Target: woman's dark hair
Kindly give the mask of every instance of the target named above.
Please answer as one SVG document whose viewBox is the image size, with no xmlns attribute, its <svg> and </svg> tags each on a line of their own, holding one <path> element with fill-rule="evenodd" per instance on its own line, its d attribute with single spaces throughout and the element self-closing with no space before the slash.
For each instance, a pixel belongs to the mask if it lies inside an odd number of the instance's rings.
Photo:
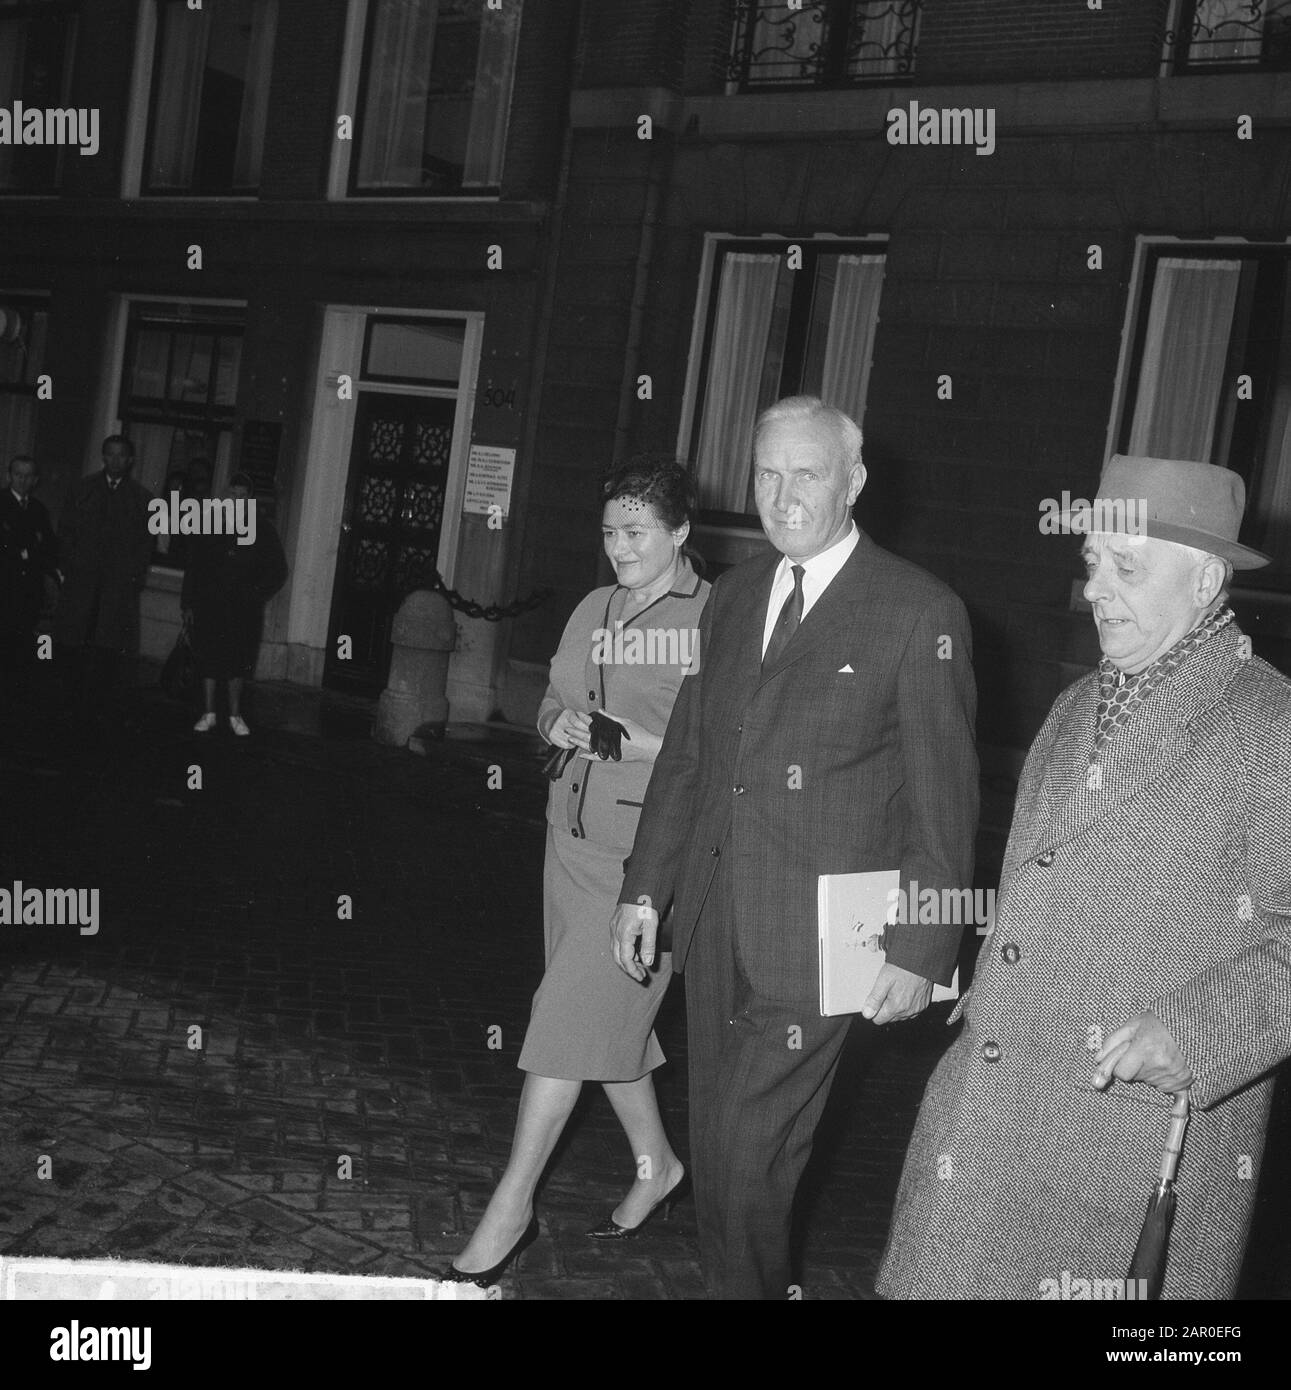
<svg viewBox="0 0 1291 1390">
<path fill-rule="evenodd" d="M 600 489 L 602 505 L 620 498 L 631 498 L 651 506 L 662 523 L 670 530 L 676 530 L 689 521 L 693 524 L 697 503 L 694 481 L 688 467 L 670 456 L 646 454 L 637 456 L 612 470 L 603 478 Z M 681 551 L 702 578 L 705 566 L 703 559 L 688 537 Z"/>
</svg>

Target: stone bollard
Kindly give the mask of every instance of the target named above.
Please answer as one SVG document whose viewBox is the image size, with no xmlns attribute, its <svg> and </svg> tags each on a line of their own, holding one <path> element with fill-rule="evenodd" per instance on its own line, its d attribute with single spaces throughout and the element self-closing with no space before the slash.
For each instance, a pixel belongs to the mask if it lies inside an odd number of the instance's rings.
<svg viewBox="0 0 1291 1390">
<path fill-rule="evenodd" d="M 406 746 L 415 731 L 423 736 L 442 737 L 448 716 L 448 704 L 445 694 L 449 660 L 456 641 L 456 629 L 450 605 L 440 593 L 418 589 L 407 596 L 394 617 L 391 635 L 393 648 L 387 688 L 380 695 L 373 730 L 374 740 L 394 746 Z"/>
</svg>

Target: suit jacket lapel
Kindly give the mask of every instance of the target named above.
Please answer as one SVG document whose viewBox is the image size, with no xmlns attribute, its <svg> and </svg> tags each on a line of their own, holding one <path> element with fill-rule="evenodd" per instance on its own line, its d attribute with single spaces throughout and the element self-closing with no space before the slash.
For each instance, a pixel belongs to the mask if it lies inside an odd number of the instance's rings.
<svg viewBox="0 0 1291 1390">
<path fill-rule="evenodd" d="M 776 553 L 765 558 L 765 568 L 750 575 L 749 581 L 736 596 L 730 621 L 732 630 L 738 634 L 735 661 L 735 689 L 742 691 L 747 699 L 761 682 L 762 641 L 768 604 L 780 555 Z"/>
<path fill-rule="evenodd" d="M 840 570 L 811 608 L 775 663 L 763 673 L 759 662 L 759 682 L 773 677 L 808 653 L 836 628 L 838 619 L 861 595 L 868 561 L 875 546 L 864 532 L 860 532 L 858 543 Z M 764 596 L 763 613 L 771 591 L 769 583 Z"/>
<path fill-rule="evenodd" d="M 1194 745 L 1189 725 L 1221 698 L 1235 674 L 1240 631 L 1232 624 L 1209 638 L 1146 701 L 1104 747 L 1093 779 L 1088 775 L 1089 757 L 1092 753 L 1097 699 L 1097 686 L 1073 708 L 1068 723 L 1073 739 L 1064 758 L 1054 760 L 1052 809 L 1044 840 L 1050 845 L 1062 844 L 1078 836 L 1093 822 L 1132 801 L 1170 770 Z M 1084 760 L 1073 754 L 1076 748 L 1084 748 Z"/>
<path fill-rule="evenodd" d="M 1090 690 L 1082 693 L 1057 729 L 1047 750 L 1043 750 L 1044 770 L 1031 805 L 1018 807 L 1016 842 L 1010 849 L 1010 863 L 1023 861 L 1031 857 L 1052 840 L 1056 823 L 1063 808 L 1084 786 L 1093 750 L 1098 692 L 1096 682 Z"/>
</svg>

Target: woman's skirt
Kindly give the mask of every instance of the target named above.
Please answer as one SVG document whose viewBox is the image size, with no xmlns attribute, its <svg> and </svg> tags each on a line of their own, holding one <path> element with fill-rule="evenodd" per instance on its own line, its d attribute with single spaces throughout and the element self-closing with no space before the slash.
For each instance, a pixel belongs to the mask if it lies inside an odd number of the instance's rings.
<svg viewBox="0 0 1291 1390">
<path fill-rule="evenodd" d="M 666 1060 L 652 1029 L 671 974 L 671 954 L 658 955 L 644 985 L 633 980 L 616 966 L 611 953 L 610 925 L 623 879 L 624 850 L 559 833 L 549 823 L 544 868 L 544 912 L 546 972 L 534 998 L 530 1022 L 518 1065 L 525 1071 L 559 1079 L 631 1082 L 645 1075 Z"/>
</svg>

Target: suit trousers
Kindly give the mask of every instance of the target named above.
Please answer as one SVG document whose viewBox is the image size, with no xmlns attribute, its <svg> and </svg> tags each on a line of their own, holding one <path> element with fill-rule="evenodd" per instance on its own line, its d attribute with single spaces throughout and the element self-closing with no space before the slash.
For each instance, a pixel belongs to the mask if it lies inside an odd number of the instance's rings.
<svg viewBox="0 0 1291 1390">
<path fill-rule="evenodd" d="M 788 1299 L 791 1290 L 790 1229 L 795 1196 L 852 1018 L 820 1018 L 817 1000 L 785 1003 L 759 996 L 742 969 L 732 909 L 731 864 L 726 848 L 695 929 L 685 967 L 688 1027 L 690 1143 L 701 1257 L 710 1295 L 716 1299 Z"/>
</svg>

